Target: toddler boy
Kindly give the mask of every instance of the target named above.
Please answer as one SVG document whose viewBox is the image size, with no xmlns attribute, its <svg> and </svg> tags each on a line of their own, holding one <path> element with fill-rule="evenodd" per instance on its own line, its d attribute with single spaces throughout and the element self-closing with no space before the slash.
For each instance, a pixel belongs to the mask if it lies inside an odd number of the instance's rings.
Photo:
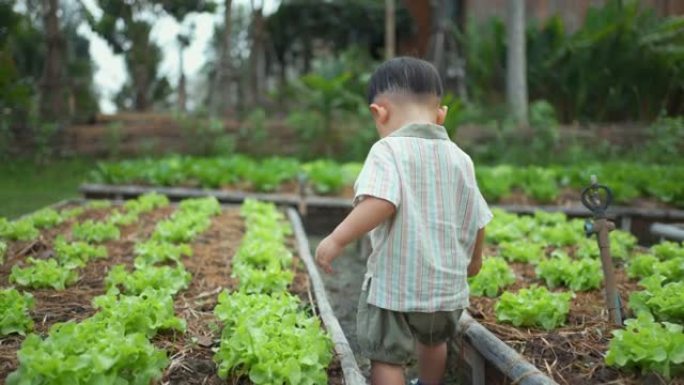
<svg viewBox="0 0 684 385">
<path fill-rule="evenodd" d="M 448 136 L 443 125 L 448 110 L 440 104 L 443 91 L 441 80 L 435 68 L 428 62 L 413 58 L 401 57 L 387 61 L 378 68 L 370 79 L 368 98 L 371 113 L 381 139 L 372 146 L 355 186 L 354 209 L 338 227 L 320 243 L 316 251 L 316 261 L 327 274 L 332 272 L 330 263 L 339 256 L 346 245 L 370 231 L 372 252 L 368 259 L 357 317 L 357 334 L 362 353 L 371 360 L 371 381 L 373 385 L 405 385 L 403 368 L 416 352 L 419 366 L 419 385 L 438 385 L 442 383 L 446 364 L 447 340 L 453 336 L 458 318 L 469 303 L 467 277 L 477 274 L 480 268 L 485 225 L 491 220 L 492 215 L 477 186 L 472 160 Z"/>
</svg>

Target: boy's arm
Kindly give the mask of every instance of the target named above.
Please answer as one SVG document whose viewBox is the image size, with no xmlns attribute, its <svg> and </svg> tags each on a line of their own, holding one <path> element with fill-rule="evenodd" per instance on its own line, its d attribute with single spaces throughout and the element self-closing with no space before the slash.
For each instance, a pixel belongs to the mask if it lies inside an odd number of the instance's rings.
<svg viewBox="0 0 684 385">
<path fill-rule="evenodd" d="M 467 276 L 470 277 L 474 276 L 478 274 L 481 268 L 482 264 L 482 255 L 484 242 L 485 230 L 484 228 L 479 229 L 477 234 L 472 256 L 471 257 L 471 261 L 468 267 L 467 272 Z"/>
<path fill-rule="evenodd" d="M 393 204 L 386 200 L 368 196 L 358 203 L 352 211 L 334 231 L 320 243 L 316 250 L 316 260 L 319 266 L 328 274 L 332 273 L 331 262 L 340 255 L 345 246 L 357 239 L 391 217 L 396 212 L 396 208 Z"/>
</svg>

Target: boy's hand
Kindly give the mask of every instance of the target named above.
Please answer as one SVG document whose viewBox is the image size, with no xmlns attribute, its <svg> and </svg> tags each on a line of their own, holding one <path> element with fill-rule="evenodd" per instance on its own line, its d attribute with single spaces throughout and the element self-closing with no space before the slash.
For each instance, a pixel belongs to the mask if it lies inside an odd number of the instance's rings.
<svg viewBox="0 0 684 385">
<path fill-rule="evenodd" d="M 368 196 L 360 202 L 335 230 L 318 245 L 316 252 L 316 258 L 317 263 L 326 273 L 331 274 L 333 273 L 331 262 L 341 254 L 344 247 L 364 234 L 375 228 L 384 221 L 389 219 L 395 213 L 396 209 L 393 203 L 379 198 Z"/>
<path fill-rule="evenodd" d="M 333 274 L 333 270 L 331 266 L 332 261 L 340 255 L 343 251 L 343 247 L 335 240 L 330 236 L 328 236 L 321 241 L 316 250 L 316 254 L 315 258 L 317 263 L 321 268 L 324 271 L 328 274 Z"/>
</svg>

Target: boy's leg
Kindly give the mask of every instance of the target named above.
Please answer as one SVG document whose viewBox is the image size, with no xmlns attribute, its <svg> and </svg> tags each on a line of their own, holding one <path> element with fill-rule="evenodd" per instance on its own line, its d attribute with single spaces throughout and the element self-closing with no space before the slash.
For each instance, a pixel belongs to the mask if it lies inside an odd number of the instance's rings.
<svg viewBox="0 0 684 385">
<path fill-rule="evenodd" d="M 371 361 L 371 385 L 405 385 L 404 371 L 403 366 L 395 365 L 377 361 Z"/>
<path fill-rule="evenodd" d="M 445 374 L 447 355 L 447 342 L 455 333 L 457 323 L 463 310 L 455 310 L 457 311 L 429 313 L 410 313 L 408 321 L 414 332 L 417 340 L 416 344 L 419 369 L 419 380 L 421 385 L 441 385 Z"/>
<path fill-rule="evenodd" d="M 359 302 L 359 306 L 357 314 L 357 338 L 362 354 L 371 360 L 371 379 L 372 385 L 405 385 L 404 365 L 411 360 L 414 355 L 415 343 L 412 333 L 404 314 L 376 307 L 367 303 L 368 292 L 362 291 Z"/>
<path fill-rule="evenodd" d="M 445 373 L 447 356 L 447 343 L 445 342 L 431 346 L 417 342 L 417 349 L 419 372 L 419 378 L 421 385 L 441 385 Z"/>
</svg>

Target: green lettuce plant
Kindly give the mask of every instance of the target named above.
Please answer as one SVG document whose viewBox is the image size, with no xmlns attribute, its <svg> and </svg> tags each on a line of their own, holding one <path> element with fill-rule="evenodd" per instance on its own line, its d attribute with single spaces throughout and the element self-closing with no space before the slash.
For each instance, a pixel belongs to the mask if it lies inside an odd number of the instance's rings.
<svg viewBox="0 0 684 385">
<path fill-rule="evenodd" d="M 35 307 L 35 302 L 31 293 L 21 293 L 12 287 L 5 289 L 0 289 L 0 338 L 13 333 L 24 335 L 33 328 L 34 323 L 30 316 L 29 312 Z"/>
<path fill-rule="evenodd" d="M 665 277 L 658 275 L 654 275 L 643 279 L 638 284 L 644 288 L 644 290 L 631 293 L 629 299 L 629 306 L 635 313 L 646 312 L 651 314 L 659 321 L 669 321 L 684 324 L 684 281 L 664 283 Z"/>
<path fill-rule="evenodd" d="M 120 235 L 120 232 L 117 226 L 112 223 L 106 222 L 96 222 L 92 220 L 86 220 L 85 222 L 74 225 L 72 232 L 74 239 L 93 243 L 101 243 L 106 241 L 119 239 Z"/>
<path fill-rule="evenodd" d="M 128 212 L 124 213 L 117 209 L 114 209 L 110 215 L 107 219 L 107 223 L 111 224 L 118 227 L 123 226 L 128 226 L 138 221 L 139 217 L 138 212 Z"/>
<path fill-rule="evenodd" d="M 165 207 L 169 205 L 169 199 L 165 195 L 159 194 L 155 192 L 150 192 L 140 196 L 135 199 L 126 201 L 123 206 L 126 212 L 130 214 L 140 214 L 144 213 L 149 212 L 155 209 Z"/>
<path fill-rule="evenodd" d="M 652 252 L 661 260 L 667 260 L 677 258 L 684 258 L 684 247 L 680 243 L 668 241 L 665 241 L 655 245 L 651 248 Z"/>
<path fill-rule="evenodd" d="M 160 242 L 181 243 L 185 243 L 193 241 L 196 236 L 208 229 L 211 223 L 210 219 L 205 215 L 199 213 L 189 213 L 181 215 L 175 215 L 171 218 L 158 222 L 153 235 L 153 239 Z"/>
<path fill-rule="evenodd" d="M 248 377 L 253 384 L 276 384 L 309 385 L 327 383 L 327 368 L 332 358 L 332 343 L 330 338 L 322 329 L 318 318 L 310 316 L 302 310 L 298 298 L 286 293 L 270 294 L 248 294 L 241 292 L 229 294 L 224 291 L 219 295 L 218 304 L 214 310 L 215 315 L 224 325 L 220 345 L 214 357 L 218 365 L 219 376 L 224 379 L 229 375 Z"/>
<path fill-rule="evenodd" d="M 625 328 L 612 331 L 613 337 L 610 341 L 605 361 L 608 366 L 637 370 L 642 373 L 653 372 L 659 373 L 669 379 L 684 371 L 684 336 L 682 325 L 665 322 L 654 322 L 653 316 L 646 312 L 641 312 L 636 319 L 629 319 L 625 321 Z"/>
<path fill-rule="evenodd" d="M 70 268 L 59 265 L 55 259 L 50 259 L 46 260 L 40 259 L 36 259 L 29 257 L 27 267 L 21 268 L 17 265 L 13 266 L 9 277 L 10 281 L 19 285 L 36 289 L 41 288 L 51 288 L 64 291 L 65 287 L 76 282 L 78 278 L 77 272 Z"/>
<path fill-rule="evenodd" d="M 147 289 L 152 289 L 160 291 L 169 295 L 174 295 L 181 290 L 187 288 L 192 276 L 181 264 L 175 267 L 163 266 L 142 266 L 136 269 L 132 272 L 127 271 L 124 265 L 115 265 L 109 272 L 105 280 L 106 285 L 109 290 L 121 287 L 124 293 L 131 295 L 139 295 Z"/>
<path fill-rule="evenodd" d="M 584 235 L 583 231 L 577 229 L 573 224 L 565 222 L 561 222 L 554 225 L 541 226 L 538 231 L 534 233 L 533 240 L 538 242 L 542 242 L 560 247 L 565 246 L 573 246 L 580 242 Z"/>
<path fill-rule="evenodd" d="M 328 160 L 319 160 L 307 163 L 303 167 L 315 192 L 324 195 L 337 193 L 344 187 L 345 179 L 344 171 L 340 165 L 335 162 Z"/>
<path fill-rule="evenodd" d="M 180 263 L 181 257 L 184 256 L 192 256 L 193 254 L 192 248 L 187 244 L 175 244 L 167 242 L 152 240 L 150 240 L 145 242 L 137 243 L 134 248 L 134 253 L 136 257 L 134 261 L 136 268 L 140 268 L 146 266 L 169 261 Z"/>
<path fill-rule="evenodd" d="M 564 286 L 569 288 L 574 291 L 586 291 L 595 289 L 600 287 L 603 280 L 603 275 L 600 260 L 585 258 L 577 260 L 572 260 L 563 252 L 554 252 L 551 258 L 547 258 L 539 262 L 535 270 L 537 275 L 544 280 L 549 288 L 555 288 L 559 286 Z"/>
<path fill-rule="evenodd" d="M 275 293 L 284 291 L 291 283 L 294 277 L 294 272 L 290 269 L 292 262 L 292 254 L 285 245 L 285 237 L 291 233 L 290 225 L 285 222 L 283 214 L 272 204 L 248 200 L 241 206 L 241 214 L 245 219 L 247 230 L 233 260 L 233 277 L 239 280 L 239 289 L 251 293 Z"/>
<path fill-rule="evenodd" d="M 3 242 L 5 241 L 0 240 L 0 265 L 4 264 L 5 258 L 7 251 L 8 248 L 7 243 Z"/>
<path fill-rule="evenodd" d="M 285 291 L 292 282 L 294 278 L 294 272 L 291 270 L 286 270 L 279 266 L 273 265 L 259 268 L 243 263 L 234 263 L 233 268 L 232 277 L 237 278 L 238 282 L 238 289 L 250 293 L 276 293 Z"/>
<path fill-rule="evenodd" d="M 150 338 L 157 334 L 157 330 L 176 330 L 184 333 L 186 326 L 185 320 L 179 318 L 174 315 L 173 297 L 164 292 L 146 289 L 137 295 L 127 295 L 111 293 L 93 298 L 92 305 L 99 311 L 92 320 L 112 324 L 118 324 L 123 325 L 126 334 L 141 333 Z"/>
<path fill-rule="evenodd" d="M 574 295 L 572 292 L 550 292 L 544 287 L 538 287 L 534 286 L 527 289 L 521 289 L 516 293 L 504 292 L 495 306 L 495 311 L 498 321 L 511 323 L 516 326 L 540 327 L 546 330 L 552 330 L 564 324 L 567 318 L 570 306 L 570 302 Z"/>
<path fill-rule="evenodd" d="M 53 247 L 56 259 L 58 260 L 60 266 L 68 269 L 72 269 L 77 267 L 81 268 L 85 266 L 90 260 L 107 258 L 107 249 L 103 246 L 98 246 L 89 244 L 85 242 L 81 242 L 77 241 L 73 242 L 67 242 L 63 237 L 58 237 L 55 242 Z"/>
<path fill-rule="evenodd" d="M 478 296 L 483 296 L 494 297 L 498 295 L 501 289 L 515 282 L 516 278 L 515 274 L 504 259 L 496 257 L 489 257 L 484 260 L 480 272 L 474 277 L 468 278 L 468 282 L 471 295 Z"/>
<path fill-rule="evenodd" d="M 13 241 L 30 241 L 38 237 L 39 233 L 38 229 L 34 226 L 33 222 L 30 218 L 26 218 L 10 222 L 5 218 L 0 217 L 0 238 L 2 238 Z"/>
<path fill-rule="evenodd" d="M 34 334 L 28 335 L 17 353 L 19 364 L 18 369 L 7 377 L 7 385 L 81 384 L 116 384 L 149 385 L 151 381 L 161 378 L 162 370 L 169 364 L 165 351 L 157 349 L 142 333 L 127 333 L 123 324 L 107 323 L 92 319 L 88 319 L 79 323 L 69 322 L 56 324 L 51 327 L 48 336 L 44 339 Z"/>
<path fill-rule="evenodd" d="M 181 202 L 178 207 L 177 215 L 180 215 L 194 213 L 199 213 L 208 217 L 217 215 L 221 213 L 221 207 L 219 202 L 214 196 L 210 196 L 206 197 L 186 199 Z"/>
<path fill-rule="evenodd" d="M 544 250 L 544 244 L 535 242 L 523 241 L 517 241 L 513 242 L 503 242 L 499 244 L 499 254 L 508 261 L 515 262 L 521 262 L 534 263 L 540 260 L 545 255 Z"/>
<path fill-rule="evenodd" d="M 628 277 L 633 278 L 644 278 L 652 275 L 658 270 L 658 266 L 660 262 L 658 258 L 651 254 L 646 254 L 642 253 L 637 255 L 632 258 L 627 266 L 627 271 Z"/>
<path fill-rule="evenodd" d="M 64 209 L 60 211 L 60 215 L 66 220 L 67 219 L 71 219 L 79 216 L 86 211 L 83 207 L 72 207 L 74 208 L 70 208 Z"/>
<path fill-rule="evenodd" d="M 631 252 L 637 244 L 637 238 L 629 232 L 618 230 L 614 230 L 609 234 L 611 246 L 611 257 L 615 259 L 620 259 L 624 260 L 628 258 Z"/>
<path fill-rule="evenodd" d="M 45 229 L 53 227 L 63 222 L 64 218 L 55 210 L 50 208 L 46 208 L 35 212 L 28 217 L 35 227 L 39 229 Z"/>
</svg>

